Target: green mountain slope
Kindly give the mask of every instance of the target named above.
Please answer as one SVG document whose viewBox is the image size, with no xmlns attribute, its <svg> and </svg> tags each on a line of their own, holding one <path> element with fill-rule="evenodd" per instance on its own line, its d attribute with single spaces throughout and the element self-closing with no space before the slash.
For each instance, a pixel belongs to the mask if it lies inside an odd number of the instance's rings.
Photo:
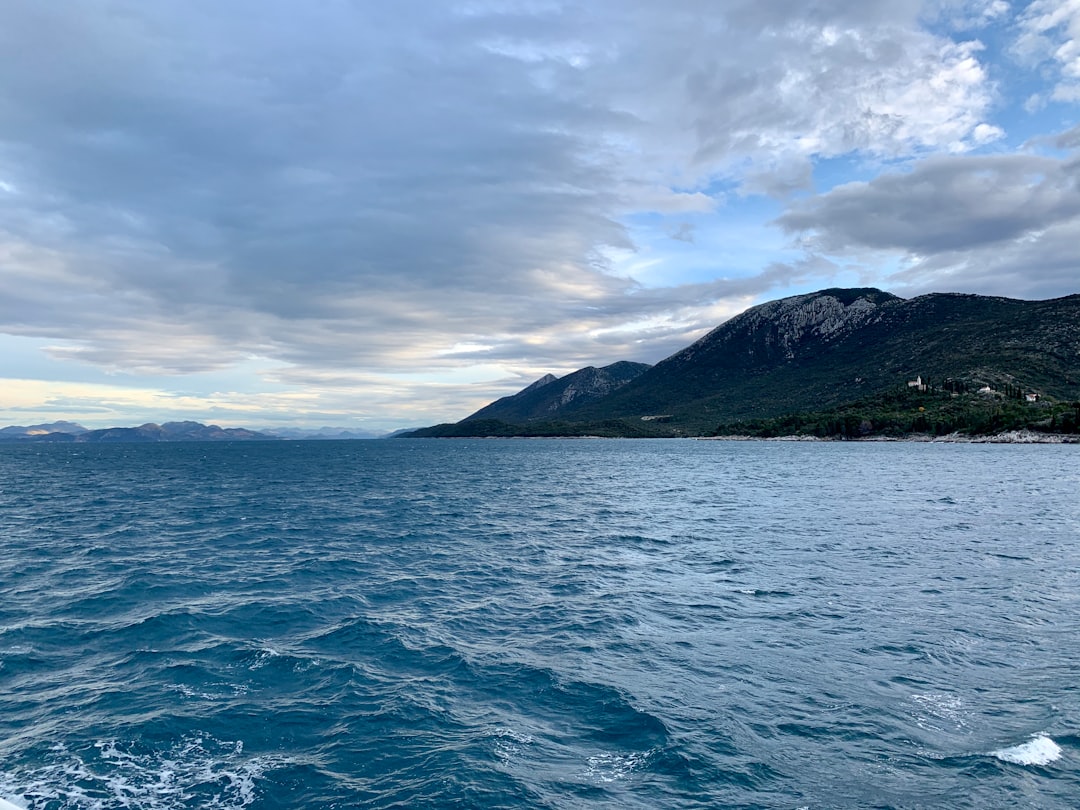
<svg viewBox="0 0 1080 810">
<path fill-rule="evenodd" d="M 669 423 L 696 434 L 719 422 L 821 410 L 877 395 L 919 378 L 937 384 L 947 380 L 963 381 L 970 387 L 1016 385 L 1059 399 L 1080 399 L 1080 295 L 1038 303 L 968 295 L 937 294 L 906 300 L 875 290 L 829 290 L 760 305 L 725 323 L 693 345 L 662 362 L 612 396 L 580 414 L 581 418 L 636 418 L 663 413 L 672 415 Z"/>
<path fill-rule="evenodd" d="M 514 433 L 513 425 L 529 425 L 529 430 L 562 429 L 565 435 L 581 435 L 594 425 L 625 424 L 627 435 L 709 435 L 719 426 L 796 414 L 825 413 L 859 401 L 871 402 L 919 378 L 935 387 L 957 386 L 968 393 L 982 387 L 1037 392 L 1046 401 L 1080 401 L 1080 294 L 1041 302 L 958 294 L 933 294 L 907 300 L 873 288 L 826 290 L 758 305 L 723 324 L 692 345 L 653 366 L 609 394 L 564 409 L 558 407 L 541 412 L 495 412 L 484 417 L 506 423 L 501 435 Z"/>
</svg>

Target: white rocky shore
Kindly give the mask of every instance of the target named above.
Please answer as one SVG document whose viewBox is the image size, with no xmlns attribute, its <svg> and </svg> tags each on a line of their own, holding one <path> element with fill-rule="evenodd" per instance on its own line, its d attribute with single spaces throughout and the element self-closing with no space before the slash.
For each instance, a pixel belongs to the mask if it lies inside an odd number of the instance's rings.
<svg viewBox="0 0 1080 810">
<path fill-rule="evenodd" d="M 853 439 L 842 439 L 838 437 L 820 437 L 808 435 L 792 435 L 766 438 L 743 435 L 732 435 L 709 437 L 703 437 L 703 440 L 734 441 L 765 441 L 834 442 L 838 441 L 956 443 L 1025 444 L 1080 444 L 1080 435 L 1070 434 L 1048 434 L 1025 430 L 1019 430 L 984 436 L 974 436 L 956 433 L 940 436 L 933 436 L 926 434 L 915 434 L 901 438 L 875 436 Z"/>
<path fill-rule="evenodd" d="M 938 442 L 1018 444 L 1073 444 L 1080 443 L 1080 435 L 1064 434 L 1049 434 L 1036 432 L 1028 430 L 1006 431 L 992 436 L 971 436 L 956 434 L 951 434 L 940 437 L 935 437 L 931 440 Z"/>
</svg>

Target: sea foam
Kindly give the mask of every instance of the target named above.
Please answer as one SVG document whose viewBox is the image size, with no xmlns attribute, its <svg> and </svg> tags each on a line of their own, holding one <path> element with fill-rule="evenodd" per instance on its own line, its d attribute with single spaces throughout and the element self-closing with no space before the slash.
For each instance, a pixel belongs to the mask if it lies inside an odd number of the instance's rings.
<svg viewBox="0 0 1080 810">
<path fill-rule="evenodd" d="M 1029 741 L 1015 746 L 992 751 L 990 755 L 1009 763 L 1023 765 L 1046 765 L 1060 758 L 1062 751 L 1061 747 L 1049 737 L 1044 734 L 1036 734 Z"/>
<path fill-rule="evenodd" d="M 78 808 L 82 810 L 118 810 L 123 807 L 144 810 L 174 810 L 194 806 L 227 810 L 243 810 L 260 800 L 259 784 L 267 772 L 293 764 L 291 759 L 278 756 L 245 756 L 241 742 L 218 741 L 205 734 L 182 738 L 168 750 L 135 753 L 135 745 L 112 740 L 98 741 L 94 747 L 97 753 L 71 751 L 61 744 L 52 749 L 49 763 L 37 768 L 0 774 L 0 796 L 13 797 L 9 801 L 18 809 L 21 804 L 36 807 Z M 8 810 L 8 806 L 0 801 L 0 810 Z"/>
</svg>

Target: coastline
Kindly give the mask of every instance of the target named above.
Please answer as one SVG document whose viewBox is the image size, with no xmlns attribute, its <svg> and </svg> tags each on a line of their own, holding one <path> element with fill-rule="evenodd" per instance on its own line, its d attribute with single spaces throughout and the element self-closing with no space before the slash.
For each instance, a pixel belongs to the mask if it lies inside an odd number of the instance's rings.
<svg viewBox="0 0 1080 810">
<path fill-rule="evenodd" d="M 700 437 L 700 440 L 713 441 L 830 442 L 902 442 L 935 443 L 996 444 L 1080 444 L 1080 434 L 1047 434 L 1026 430 L 1002 432 L 998 434 L 977 436 L 955 433 L 942 436 L 933 436 L 926 434 L 913 434 L 901 437 L 873 436 L 843 439 L 808 435 L 792 435 L 772 437 L 760 437 L 745 435 L 730 435 L 706 437 Z"/>
</svg>

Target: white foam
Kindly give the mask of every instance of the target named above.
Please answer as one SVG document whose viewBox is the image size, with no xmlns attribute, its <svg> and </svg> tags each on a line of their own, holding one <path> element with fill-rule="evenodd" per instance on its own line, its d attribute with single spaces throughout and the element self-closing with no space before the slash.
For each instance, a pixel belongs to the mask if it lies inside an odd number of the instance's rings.
<svg viewBox="0 0 1080 810">
<path fill-rule="evenodd" d="M 1061 747 L 1049 737 L 1044 734 L 1036 734 L 1028 742 L 990 752 L 990 755 L 1009 763 L 1023 765 L 1046 765 L 1059 759 L 1062 753 Z"/>
<path fill-rule="evenodd" d="M 912 694 L 911 699 L 918 706 L 920 711 L 915 716 L 916 723 L 920 728 L 942 730 L 941 725 L 947 725 L 957 729 L 962 729 L 967 726 L 967 719 L 968 711 L 963 700 L 954 695 L 940 693 Z"/>
<path fill-rule="evenodd" d="M 113 740 L 97 742 L 98 755 L 86 757 L 59 744 L 52 749 L 49 763 L 39 767 L 0 775 L 0 794 L 21 797 L 33 807 L 45 805 L 83 810 L 120 810 L 125 807 L 146 810 L 177 810 L 195 805 L 216 810 L 238 810 L 249 807 L 259 799 L 258 784 L 266 772 L 290 764 L 289 758 L 270 756 L 250 757 L 244 754 L 242 742 L 216 740 L 208 736 L 193 736 L 182 739 L 166 750 L 136 752 L 131 745 Z"/>
<path fill-rule="evenodd" d="M 495 753 L 504 764 L 509 764 L 519 758 L 534 741 L 532 735 L 518 732 L 508 728 L 497 728 L 493 734 L 495 740 L 494 745 Z"/>
<path fill-rule="evenodd" d="M 645 767 L 655 751 L 654 750 L 624 754 L 606 752 L 586 758 L 587 766 L 586 777 L 593 781 L 603 783 L 609 783 L 628 778 L 636 771 Z"/>
<path fill-rule="evenodd" d="M 252 664 L 247 668 L 253 671 L 265 666 L 273 659 L 281 656 L 281 652 L 272 647 L 265 647 L 260 650 Z"/>
<path fill-rule="evenodd" d="M 225 682 L 216 682 L 207 685 L 206 691 L 200 691 L 184 684 L 171 684 L 169 688 L 188 698 L 199 699 L 210 701 L 226 700 L 246 695 L 249 691 L 249 686 L 242 684 L 233 684 Z M 208 691 L 212 688 L 219 688 L 217 692 Z"/>
</svg>

